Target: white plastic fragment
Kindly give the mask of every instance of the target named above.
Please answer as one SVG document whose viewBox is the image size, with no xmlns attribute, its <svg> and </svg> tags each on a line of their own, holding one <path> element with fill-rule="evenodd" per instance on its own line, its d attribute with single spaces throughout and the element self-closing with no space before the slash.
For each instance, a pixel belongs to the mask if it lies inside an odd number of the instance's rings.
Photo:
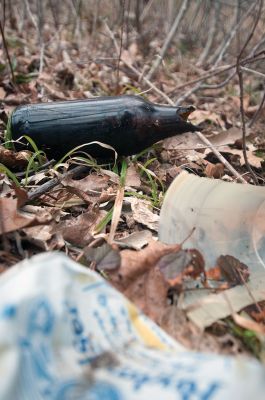
<svg viewBox="0 0 265 400">
<path fill-rule="evenodd" d="M 61 400 L 131 400 L 161 399 L 172 400 L 218 400 L 239 398 L 243 400 L 263 400 L 265 390 L 265 368 L 253 360 L 195 353 L 186 350 L 147 318 L 137 311 L 135 307 L 96 273 L 81 266 L 59 253 L 44 253 L 22 262 L 0 277 L 0 400 L 44 399 Z"/>
<path fill-rule="evenodd" d="M 216 179 L 202 178 L 184 171 L 173 181 L 166 194 L 160 215 L 159 232 L 159 239 L 167 244 L 180 243 L 189 237 L 185 242 L 184 247 L 190 248 L 195 247 L 201 251 L 205 259 L 207 268 L 214 267 L 217 259 L 221 255 L 231 255 L 238 259 L 249 267 L 251 271 L 265 271 L 265 188 L 228 182 Z"/>
<path fill-rule="evenodd" d="M 185 293 L 185 298 L 183 302 L 183 307 L 194 305 L 194 309 L 188 313 L 189 318 L 198 326 L 203 329 L 216 321 L 255 302 L 265 300 L 265 188 L 226 182 L 217 179 L 201 178 L 183 171 L 173 182 L 166 194 L 160 215 L 159 236 L 160 241 L 170 244 L 180 243 L 187 238 L 183 247 L 196 248 L 202 252 L 207 267 L 214 267 L 219 255 L 231 255 L 248 266 L 250 271 L 250 280 L 247 285 L 238 286 L 226 291 L 226 298 L 222 293 L 209 295 L 208 291 L 192 291 Z M 200 300 L 208 298 L 205 302 Z"/>
</svg>

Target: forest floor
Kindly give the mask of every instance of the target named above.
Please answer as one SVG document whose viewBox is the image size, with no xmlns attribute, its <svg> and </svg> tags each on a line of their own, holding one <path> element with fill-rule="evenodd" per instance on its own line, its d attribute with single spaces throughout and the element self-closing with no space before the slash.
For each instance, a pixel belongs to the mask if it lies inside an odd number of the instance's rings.
<svg viewBox="0 0 265 400">
<path fill-rule="evenodd" d="M 99 272 L 172 336 L 191 349 L 226 354 L 244 353 L 265 361 L 265 296 L 248 302 L 248 306 L 232 308 L 226 317 L 218 317 L 209 325 L 198 326 L 191 317 L 191 306 L 184 301 L 191 289 L 210 294 L 230 291 L 243 286 L 247 290 L 252 271 L 240 259 L 220 253 L 216 265 L 205 265 L 203 250 L 186 247 L 185 244 L 165 245 L 158 240 L 160 212 L 168 187 L 183 170 L 211 181 L 217 179 L 251 186 L 255 197 L 256 186 L 263 186 L 265 179 L 265 106 L 260 107 L 264 89 L 264 75 L 244 74 L 244 92 L 240 91 L 238 76 L 234 75 L 226 85 L 219 85 L 226 75 L 209 74 L 211 67 L 196 66 L 196 55 L 185 52 L 175 61 L 169 57 L 149 82 L 145 77 L 146 60 L 138 42 L 133 40 L 124 48 L 104 21 L 101 26 L 102 35 L 98 37 L 93 49 L 90 41 L 91 54 L 88 59 L 85 44 L 79 45 L 80 38 L 71 36 L 67 30 L 60 30 L 60 41 L 46 23 L 43 34 L 46 44 L 43 53 L 34 33 L 34 24 L 29 22 L 27 31 L 18 32 L 17 27 L 6 27 L 5 40 L 12 63 L 13 77 L 11 73 L 4 46 L 0 50 L 1 145 L 0 150 L 1 220 L 0 269 L 4 272 L 18 262 L 40 252 L 58 250 L 66 253 L 70 258 Z M 196 108 L 188 120 L 201 127 L 205 142 L 193 132 L 163 140 L 141 154 L 119 160 L 114 164 L 102 164 L 86 155 L 74 151 L 67 160 L 47 160 L 43 153 L 30 142 L 26 151 L 16 152 L 5 147 L 5 133 L 8 119 L 16 106 L 30 103 L 90 98 L 96 96 L 131 94 L 142 96 L 150 101 L 162 104 L 171 104 L 199 84 L 205 85 L 205 75 L 209 75 L 206 88 L 192 92 L 182 104 L 193 104 Z M 246 144 L 242 138 L 242 117 L 246 123 Z M 204 306 L 195 295 L 193 305 Z M 87 167 L 76 171 L 74 176 L 71 171 L 78 166 Z M 233 274 L 226 273 L 227 267 L 233 270 Z M 227 187 L 226 197 L 228 202 L 230 193 Z M 247 163 L 242 151 L 246 151 Z M 254 66 L 258 71 L 258 60 Z"/>
</svg>

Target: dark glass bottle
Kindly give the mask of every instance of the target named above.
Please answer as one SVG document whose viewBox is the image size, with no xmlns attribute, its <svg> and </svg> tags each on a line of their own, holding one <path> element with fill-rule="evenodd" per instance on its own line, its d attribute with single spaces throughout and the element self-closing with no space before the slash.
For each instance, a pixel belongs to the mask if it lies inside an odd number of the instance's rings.
<svg viewBox="0 0 265 400">
<path fill-rule="evenodd" d="M 199 128 L 186 121 L 187 117 L 195 109 L 191 107 L 174 107 L 154 104 L 140 97 L 124 95 L 126 96 L 104 97 L 94 98 L 86 100 L 44 103 L 19 106 L 13 113 L 11 119 L 11 127 L 12 137 L 14 141 L 24 135 L 31 137 L 39 148 L 45 151 L 48 157 L 58 159 L 77 146 L 96 141 L 112 146 L 119 155 L 129 155 L 136 154 L 160 140 L 183 132 L 200 130 Z M 113 157 L 114 153 L 106 148 L 95 144 L 79 149 L 85 151 L 94 157 L 103 158 Z M 21 149 L 21 144 L 15 144 L 16 149 Z"/>
</svg>

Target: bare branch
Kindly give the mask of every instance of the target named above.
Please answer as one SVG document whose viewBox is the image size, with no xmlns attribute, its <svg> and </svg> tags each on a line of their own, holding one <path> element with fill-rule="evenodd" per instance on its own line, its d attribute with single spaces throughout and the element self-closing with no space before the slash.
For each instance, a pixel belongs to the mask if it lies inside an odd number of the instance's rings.
<svg viewBox="0 0 265 400">
<path fill-rule="evenodd" d="M 3 43 L 5 51 L 9 66 L 11 74 L 12 80 L 12 82 L 15 86 L 15 79 L 14 72 L 12 64 L 9 53 L 7 43 L 5 38 L 4 29 L 2 25 L 1 19 L 0 21 L 0 30 Z"/>
<path fill-rule="evenodd" d="M 152 78 L 164 57 L 172 40 L 174 37 L 182 19 L 187 8 L 189 0 L 183 0 L 181 6 L 181 7 L 169 32 L 164 43 L 159 55 L 155 60 L 149 72 L 146 77 L 149 81 Z"/>
<path fill-rule="evenodd" d="M 251 175 L 255 184 L 259 184 L 257 178 L 248 161 L 247 155 L 246 144 L 246 127 L 244 107 L 244 98 L 243 100 L 244 95 L 243 76 L 242 68 L 240 64 L 241 58 L 245 49 L 251 40 L 253 36 L 259 21 L 261 12 L 263 5 L 263 0 L 258 0 L 254 4 L 254 6 L 259 5 L 257 13 L 252 29 L 249 34 L 244 44 L 241 49 L 239 54 L 237 58 L 237 62 L 236 69 L 239 81 L 240 96 L 240 112 L 242 124 L 242 139 L 243 155 L 246 167 Z"/>
</svg>

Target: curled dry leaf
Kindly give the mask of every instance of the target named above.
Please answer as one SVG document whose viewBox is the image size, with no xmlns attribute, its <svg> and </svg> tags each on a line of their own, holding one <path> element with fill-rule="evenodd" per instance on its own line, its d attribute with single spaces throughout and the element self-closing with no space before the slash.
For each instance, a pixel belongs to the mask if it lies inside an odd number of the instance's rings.
<svg viewBox="0 0 265 400">
<path fill-rule="evenodd" d="M 12 150 L 6 149 L 5 147 L 1 146 L 0 147 L 0 162 L 8 168 L 25 168 L 28 164 L 29 160 L 32 155 L 33 154 L 29 151 L 25 150 L 24 151 L 16 152 Z"/>
<path fill-rule="evenodd" d="M 220 179 L 224 174 L 224 165 L 220 163 L 214 164 L 213 164 L 208 161 L 205 169 L 205 173 L 207 177 L 211 178 Z"/>
<path fill-rule="evenodd" d="M 36 216 L 33 217 L 25 213 L 18 211 L 18 200 L 9 198 L 0 198 L 0 234 L 11 232 L 22 228 L 31 224 L 37 224 L 38 222 Z"/>
<path fill-rule="evenodd" d="M 157 264 L 161 257 L 172 252 L 176 252 L 180 250 L 180 245 L 166 245 L 162 243 L 151 240 L 148 246 L 142 250 L 138 251 L 126 250 L 120 252 L 121 256 L 121 264 L 119 269 L 109 273 L 110 278 L 115 287 L 121 291 L 150 317 L 155 321 L 159 323 L 162 315 L 163 315 L 167 308 L 167 300 L 168 284 L 164 278 Z"/>
<path fill-rule="evenodd" d="M 53 227 L 53 233 L 60 233 L 64 240 L 76 246 L 83 247 L 90 243 L 90 242 L 93 237 L 94 231 L 96 227 L 106 214 L 106 212 L 102 210 L 94 209 L 78 216 L 77 218 L 73 217 L 64 221 Z"/>
<path fill-rule="evenodd" d="M 60 250 L 65 244 L 63 238 L 59 235 L 53 233 L 53 228 L 51 224 L 47 225 L 30 227 L 22 229 L 26 240 L 33 244 L 41 249 L 45 251 Z"/>
<path fill-rule="evenodd" d="M 182 274 L 185 268 L 190 264 L 192 260 L 192 256 L 187 251 L 183 250 L 179 250 L 178 252 L 171 253 L 166 255 L 162 257 L 161 258 L 158 263 L 158 266 L 164 277 L 167 281 L 171 281 L 175 280 L 178 276 Z"/>
<path fill-rule="evenodd" d="M 88 175 L 84 178 L 79 180 L 68 178 L 63 179 L 61 183 L 65 186 L 66 186 L 78 189 L 88 194 L 92 195 L 99 196 L 102 190 L 106 189 L 108 186 L 109 179 L 106 175 L 102 176 L 100 176 L 96 174 L 90 174 L 92 175 Z"/>
<path fill-rule="evenodd" d="M 236 258 L 230 255 L 221 255 L 217 260 L 217 265 L 220 269 L 222 274 L 226 279 L 229 282 L 236 285 L 241 284 L 243 284 L 249 280 L 250 273 L 249 270 L 248 266 L 241 262 Z"/>
<path fill-rule="evenodd" d="M 151 204 L 147 200 L 135 198 L 131 197 L 126 199 L 131 205 L 134 220 L 139 223 L 143 225 L 148 227 L 148 228 L 157 232 L 158 228 L 159 216 L 151 211 Z"/>
<path fill-rule="evenodd" d="M 131 234 L 115 242 L 119 245 L 124 245 L 128 247 L 129 248 L 136 250 L 140 250 L 149 243 L 152 239 L 152 234 L 150 231 L 146 230 L 141 230 L 143 231 L 134 232 Z"/>
<path fill-rule="evenodd" d="M 121 266 L 118 272 L 118 275 L 115 274 L 111 276 L 111 281 L 121 289 L 125 288 L 137 278 L 150 270 L 157 264 L 161 257 L 165 255 L 170 253 L 179 251 L 181 247 L 177 244 L 173 245 L 167 245 L 157 241 L 151 240 L 148 245 L 148 246 L 141 250 L 140 251 L 126 250 L 121 251 Z"/>
</svg>

